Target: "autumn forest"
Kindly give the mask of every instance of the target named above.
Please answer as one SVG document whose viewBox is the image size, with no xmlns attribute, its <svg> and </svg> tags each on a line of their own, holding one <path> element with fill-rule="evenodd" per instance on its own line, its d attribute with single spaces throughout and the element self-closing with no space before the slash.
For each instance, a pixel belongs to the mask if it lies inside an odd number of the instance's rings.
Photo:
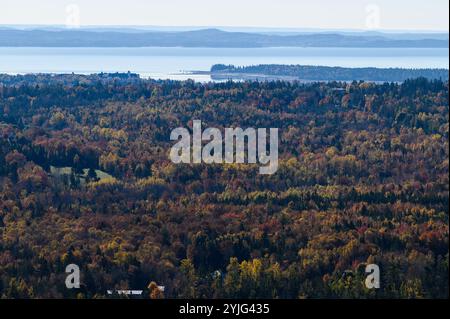
<svg viewBox="0 0 450 319">
<path fill-rule="evenodd" d="M 193 81 L 145 80 L 132 73 L 88 75 L 0 75 L 0 298 L 106 298 L 109 289 L 141 289 L 147 298 L 448 298 L 449 224 L 449 84 L 440 80 L 412 79 L 402 83 L 330 82 L 303 84 L 295 81 L 198 83 Z M 279 127 L 279 168 L 274 175 L 260 175 L 256 164 L 175 164 L 169 159 L 171 129 L 191 126 L 194 119 L 209 127 Z M 380 289 L 369 289 L 364 285 L 366 264 L 380 265 Z M 67 290 L 65 269 L 68 264 L 79 265 L 81 273 L 81 288 Z"/>
</svg>

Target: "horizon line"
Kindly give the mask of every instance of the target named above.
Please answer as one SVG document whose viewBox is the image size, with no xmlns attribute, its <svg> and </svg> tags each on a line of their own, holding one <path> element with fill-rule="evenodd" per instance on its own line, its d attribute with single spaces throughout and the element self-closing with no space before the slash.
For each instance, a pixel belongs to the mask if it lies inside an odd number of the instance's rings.
<svg viewBox="0 0 450 319">
<path fill-rule="evenodd" d="M 110 24 L 97 24 L 81 25 L 77 28 L 69 27 L 63 24 L 4 24 L 0 23 L 0 27 L 19 28 L 38 28 L 47 27 L 60 28 L 70 30 L 96 28 L 116 28 L 133 29 L 138 30 L 144 28 L 176 29 L 200 29 L 218 29 L 224 31 L 224 29 L 235 29 L 262 30 L 278 32 L 328 32 L 332 31 L 337 32 L 373 33 L 419 33 L 428 34 L 432 33 L 449 34 L 449 30 L 424 29 L 375 29 L 331 28 L 298 27 L 286 27 L 264 26 L 197 26 L 193 25 L 189 26 L 179 25 L 181 26 L 173 25 L 144 25 Z"/>
</svg>

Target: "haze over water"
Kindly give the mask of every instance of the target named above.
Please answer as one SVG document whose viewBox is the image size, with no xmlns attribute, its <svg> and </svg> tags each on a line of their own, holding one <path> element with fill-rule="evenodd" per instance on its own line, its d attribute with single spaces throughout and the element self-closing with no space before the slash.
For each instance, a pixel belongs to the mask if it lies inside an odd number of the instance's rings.
<svg viewBox="0 0 450 319">
<path fill-rule="evenodd" d="M 16 74 L 35 73 L 80 73 L 84 74 L 104 72 L 132 72 L 137 73 L 144 77 L 149 77 L 157 79 L 172 79 L 181 80 L 191 78 L 198 81 L 211 81 L 210 75 L 186 74 L 190 71 L 209 71 L 212 65 L 220 63 L 241 66 L 261 64 L 294 64 L 351 67 L 408 68 L 449 68 L 449 48 L 317 48 L 301 48 L 295 47 L 283 48 L 192 48 L 172 47 L 168 48 L 160 47 L 136 48 L 49 48 L 21 47 L 9 48 L 1 47 L 0 52 L 0 73 Z"/>
</svg>

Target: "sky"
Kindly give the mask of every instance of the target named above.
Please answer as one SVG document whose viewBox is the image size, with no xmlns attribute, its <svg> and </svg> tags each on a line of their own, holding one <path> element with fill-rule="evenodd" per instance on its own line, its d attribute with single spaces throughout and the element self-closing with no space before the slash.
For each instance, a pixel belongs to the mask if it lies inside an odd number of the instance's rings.
<svg viewBox="0 0 450 319">
<path fill-rule="evenodd" d="M 278 0 L 109 0 L 0 0 L 0 25 L 22 24 L 35 25 L 65 25 L 73 27 L 99 25 L 189 26 L 218 26 L 257 27 L 368 30 L 439 31 L 449 31 L 449 0 Z"/>
</svg>

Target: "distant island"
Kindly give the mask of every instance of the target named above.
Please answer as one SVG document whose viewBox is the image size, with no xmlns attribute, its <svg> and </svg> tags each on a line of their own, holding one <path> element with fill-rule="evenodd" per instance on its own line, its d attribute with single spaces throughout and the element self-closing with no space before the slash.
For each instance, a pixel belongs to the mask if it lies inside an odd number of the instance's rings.
<svg viewBox="0 0 450 319">
<path fill-rule="evenodd" d="M 375 68 L 371 67 L 363 68 L 353 68 L 318 66 L 296 65 L 282 65 L 276 64 L 245 66 L 243 67 L 231 65 L 217 64 L 212 66 L 210 72 L 195 72 L 198 73 L 209 73 L 214 80 L 225 80 L 229 79 L 242 80 L 263 80 L 318 81 L 355 81 L 392 82 L 402 82 L 408 79 L 418 78 L 422 77 L 430 80 L 437 79 L 447 81 L 449 77 L 449 70 L 445 69 L 414 69 L 392 68 Z"/>
<path fill-rule="evenodd" d="M 275 34 L 248 32 L 229 32 L 217 29 L 208 29 L 185 31 L 137 31 L 121 29 L 117 30 L 105 29 L 97 29 L 93 30 L 85 29 L 76 30 L 60 29 L 30 29 L 0 28 L 0 47 L 199 47 L 222 48 L 250 48 L 273 47 L 332 47 L 375 48 L 449 48 L 448 35 L 415 34 L 410 36 L 381 33 L 372 34 L 362 33 L 360 35 L 335 32 L 325 32 L 294 34 Z"/>
</svg>

